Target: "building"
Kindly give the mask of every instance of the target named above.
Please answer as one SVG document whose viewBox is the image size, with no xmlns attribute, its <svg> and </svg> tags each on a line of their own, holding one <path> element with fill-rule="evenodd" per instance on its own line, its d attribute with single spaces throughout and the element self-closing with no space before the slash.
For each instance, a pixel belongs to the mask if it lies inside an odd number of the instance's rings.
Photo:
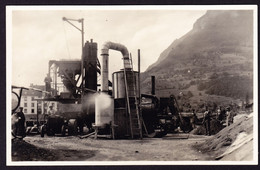
<svg viewBox="0 0 260 170">
<path fill-rule="evenodd" d="M 24 108 L 23 110 L 24 114 L 46 114 L 49 107 L 50 106 L 52 105 L 54 110 L 57 110 L 57 104 L 56 102 L 42 101 L 38 99 L 44 99 L 44 93 L 38 91 L 32 90 L 23 90 L 20 106 Z M 44 91 L 45 90 L 45 86 L 43 85 L 35 85 L 31 84 L 30 87 L 31 88 L 39 89 Z"/>
</svg>

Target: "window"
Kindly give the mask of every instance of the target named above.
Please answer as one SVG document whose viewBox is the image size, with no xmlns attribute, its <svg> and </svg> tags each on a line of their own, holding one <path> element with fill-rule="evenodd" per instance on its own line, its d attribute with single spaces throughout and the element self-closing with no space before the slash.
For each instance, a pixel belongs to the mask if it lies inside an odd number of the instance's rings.
<svg viewBox="0 0 260 170">
<path fill-rule="evenodd" d="M 24 103 L 24 107 L 27 107 L 27 103 Z"/>
<path fill-rule="evenodd" d="M 34 100 L 34 97 L 30 98 L 33 100 Z"/>
<path fill-rule="evenodd" d="M 31 103 L 31 107 L 34 107 L 34 103 Z"/>
<path fill-rule="evenodd" d="M 27 109 L 24 109 L 24 113 L 27 113 Z"/>
<path fill-rule="evenodd" d="M 34 113 L 34 109 L 33 110 L 32 108 L 31 113 Z"/>
<path fill-rule="evenodd" d="M 27 97 L 24 97 L 24 101 L 27 101 Z"/>
</svg>

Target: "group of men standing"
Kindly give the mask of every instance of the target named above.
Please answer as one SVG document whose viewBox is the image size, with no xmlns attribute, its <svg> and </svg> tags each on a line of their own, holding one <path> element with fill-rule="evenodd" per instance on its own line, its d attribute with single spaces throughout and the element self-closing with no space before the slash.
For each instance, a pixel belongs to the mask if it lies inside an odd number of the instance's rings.
<svg viewBox="0 0 260 170">
<path fill-rule="evenodd" d="M 206 135 L 211 135 L 213 128 L 212 129 L 213 119 L 217 122 L 219 126 L 223 127 L 224 126 L 228 126 L 233 123 L 233 118 L 234 116 L 232 111 L 230 107 L 226 107 L 226 108 L 219 106 L 218 108 L 216 107 L 217 109 L 210 109 L 206 104 L 203 114 L 203 118 L 202 122 L 200 122 L 202 120 L 201 119 L 199 120 L 193 108 L 193 115 L 190 119 L 190 123 L 193 129 L 197 128 L 196 127 L 196 123 L 198 123 L 199 122 L 203 125 L 206 131 Z M 173 117 L 175 117 L 176 126 L 180 126 L 180 121 L 179 112 L 175 97 L 172 95 L 171 95 L 168 101 L 168 107 Z"/>
<path fill-rule="evenodd" d="M 227 126 L 231 125 L 233 122 L 233 118 L 234 116 L 231 111 L 230 107 L 228 107 L 225 109 L 221 107 L 219 107 L 216 112 L 215 119 L 216 120 L 222 125 Z M 215 118 L 214 117 L 212 112 L 206 105 L 206 109 L 203 116 L 203 123 L 206 130 L 206 135 L 211 135 L 211 120 Z"/>
</svg>

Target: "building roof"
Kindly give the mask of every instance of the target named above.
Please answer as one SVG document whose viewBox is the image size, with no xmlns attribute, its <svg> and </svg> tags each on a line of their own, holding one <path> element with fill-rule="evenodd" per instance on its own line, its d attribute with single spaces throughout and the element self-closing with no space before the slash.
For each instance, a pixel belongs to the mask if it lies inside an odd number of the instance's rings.
<svg viewBox="0 0 260 170">
<path fill-rule="evenodd" d="M 23 94 L 21 95 L 26 96 L 31 96 L 38 97 L 42 97 L 43 93 L 41 92 L 30 89 L 31 90 L 23 90 Z M 45 86 L 43 85 L 35 85 L 31 84 L 30 87 L 36 89 L 38 89 L 44 91 L 45 90 Z"/>
</svg>

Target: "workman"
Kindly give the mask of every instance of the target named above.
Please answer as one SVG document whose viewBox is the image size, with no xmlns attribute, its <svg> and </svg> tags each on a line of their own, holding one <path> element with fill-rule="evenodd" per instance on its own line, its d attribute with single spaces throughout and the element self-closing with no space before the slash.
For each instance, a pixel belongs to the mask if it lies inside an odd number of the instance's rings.
<svg viewBox="0 0 260 170">
<path fill-rule="evenodd" d="M 192 113 L 192 115 L 190 119 L 190 124 L 192 125 L 192 129 L 195 129 L 196 127 L 196 123 L 195 125 L 197 117 L 196 116 L 195 110 L 193 108 Z"/>
<path fill-rule="evenodd" d="M 230 107 L 227 107 L 226 110 L 226 126 L 228 126 L 233 123 L 233 118 Z"/>
<path fill-rule="evenodd" d="M 175 100 L 173 95 L 171 95 L 168 102 L 168 106 L 170 110 L 170 111 L 172 114 L 173 115 L 177 115 L 177 113 L 178 115 L 177 110 L 175 106 Z"/>
<path fill-rule="evenodd" d="M 225 122 L 226 112 L 226 110 L 222 107 L 220 105 L 220 113 L 218 117 L 218 119 L 222 125 L 223 122 Z"/>
<path fill-rule="evenodd" d="M 53 106 L 49 106 L 48 115 L 49 116 L 51 116 L 55 114 L 55 111 L 53 110 Z"/>
<path fill-rule="evenodd" d="M 168 101 L 168 107 L 172 115 L 172 119 L 174 120 L 174 124 L 175 128 L 179 127 L 180 125 L 180 119 L 178 111 L 175 105 L 176 105 L 175 99 L 173 95 L 170 95 L 170 97 Z"/>
<path fill-rule="evenodd" d="M 216 114 L 216 120 L 218 120 L 221 113 L 221 108 L 220 105 L 217 109 Z"/>
<path fill-rule="evenodd" d="M 16 137 L 20 139 L 24 138 L 25 136 L 25 117 L 23 111 L 23 107 L 19 107 L 19 112 L 16 113 L 16 116 L 18 120 L 15 124 L 15 132 L 14 132 Z"/>
<path fill-rule="evenodd" d="M 205 127 L 206 131 L 206 135 L 211 136 L 210 122 L 211 120 L 211 112 L 206 105 L 206 109 L 204 113 L 204 118 L 203 123 Z"/>
<path fill-rule="evenodd" d="M 52 91 L 51 90 L 51 84 L 52 80 L 49 73 L 48 73 L 44 80 L 45 84 L 45 88 L 47 89 L 44 89 L 48 92 Z"/>
</svg>

